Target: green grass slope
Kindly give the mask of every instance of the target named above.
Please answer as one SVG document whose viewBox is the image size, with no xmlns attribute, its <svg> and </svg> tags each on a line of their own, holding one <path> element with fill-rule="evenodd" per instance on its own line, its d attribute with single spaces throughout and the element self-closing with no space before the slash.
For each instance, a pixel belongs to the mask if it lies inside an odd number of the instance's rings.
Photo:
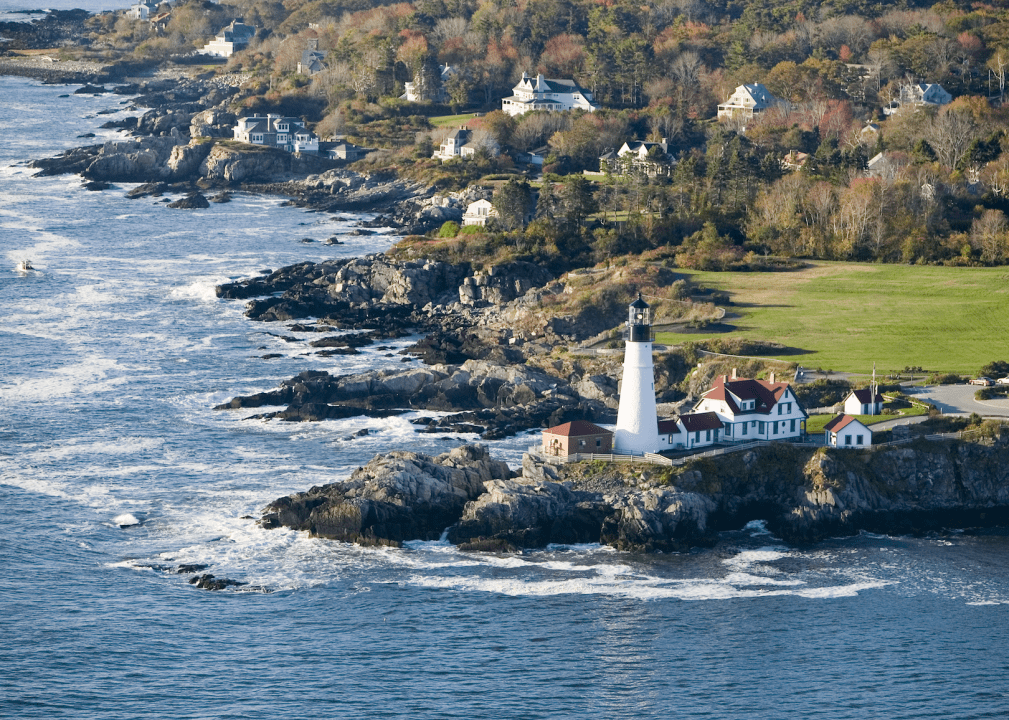
<svg viewBox="0 0 1009 720">
<path fill-rule="evenodd" d="M 730 333 L 681 335 L 660 332 L 657 342 L 672 343 L 716 337 L 737 337 L 778 342 L 810 353 L 782 357 L 805 366 L 853 372 L 870 372 L 874 361 L 883 373 L 909 366 L 948 372 L 971 373 L 990 360 L 1009 354 L 1009 269 L 855 264 L 818 262 L 800 271 L 760 273 L 678 271 L 690 274 L 696 283 L 729 293 L 734 305 L 726 309 L 740 316 L 725 321 L 736 328 Z"/>
</svg>

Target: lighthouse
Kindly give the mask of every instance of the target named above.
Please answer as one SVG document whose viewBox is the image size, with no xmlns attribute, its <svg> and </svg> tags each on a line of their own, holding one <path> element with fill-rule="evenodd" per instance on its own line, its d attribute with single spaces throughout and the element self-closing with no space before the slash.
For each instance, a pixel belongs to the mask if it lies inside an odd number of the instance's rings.
<svg viewBox="0 0 1009 720">
<path fill-rule="evenodd" d="M 628 328 L 617 422 L 614 436 L 615 452 L 619 454 L 639 454 L 656 452 L 659 448 L 657 415 L 655 397 L 650 308 L 638 293 L 638 297 L 629 307 Z"/>
</svg>

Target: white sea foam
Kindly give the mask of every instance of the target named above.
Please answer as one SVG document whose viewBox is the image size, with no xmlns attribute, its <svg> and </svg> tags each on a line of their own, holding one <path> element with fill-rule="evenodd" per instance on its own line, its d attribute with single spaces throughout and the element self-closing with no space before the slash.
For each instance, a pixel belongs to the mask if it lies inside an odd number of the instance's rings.
<svg viewBox="0 0 1009 720">
<path fill-rule="evenodd" d="M 121 514 L 113 518 L 113 523 L 121 527 L 132 527 L 140 524 L 140 522 L 133 514 L 125 513 L 126 514 Z"/>
</svg>

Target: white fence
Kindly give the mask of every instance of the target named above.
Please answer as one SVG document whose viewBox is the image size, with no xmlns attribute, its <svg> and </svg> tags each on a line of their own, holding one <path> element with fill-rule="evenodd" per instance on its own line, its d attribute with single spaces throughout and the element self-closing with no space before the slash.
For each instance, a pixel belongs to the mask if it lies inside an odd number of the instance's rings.
<svg viewBox="0 0 1009 720">
<path fill-rule="evenodd" d="M 669 467 L 682 465 L 694 459 L 714 457 L 774 444 L 784 444 L 801 447 L 825 447 L 823 441 L 792 442 L 780 441 L 757 441 L 735 445 L 719 447 L 676 458 L 670 458 L 654 453 L 646 453 L 642 455 L 631 455 L 580 453 L 564 456 L 548 455 L 542 452 L 542 447 L 538 445 L 530 446 L 528 452 L 547 462 L 562 464 L 582 461 L 625 462 L 634 462 L 660 465 Z M 875 444 L 861 449 L 872 450 L 907 443 L 917 439 L 936 441 L 961 439 L 978 431 L 963 431 L 958 432 L 924 435 L 913 435 L 884 443 Z"/>
</svg>

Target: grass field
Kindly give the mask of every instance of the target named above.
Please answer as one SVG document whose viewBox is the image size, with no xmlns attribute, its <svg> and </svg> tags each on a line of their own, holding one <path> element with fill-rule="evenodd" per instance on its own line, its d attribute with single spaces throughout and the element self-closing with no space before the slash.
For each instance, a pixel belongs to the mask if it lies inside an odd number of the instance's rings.
<svg viewBox="0 0 1009 720">
<path fill-rule="evenodd" d="M 476 113 L 472 113 L 470 114 L 465 114 L 446 116 L 429 117 L 429 122 L 435 127 L 443 127 L 463 125 L 472 118 L 476 117 Z"/>
<path fill-rule="evenodd" d="M 929 371 L 974 373 L 987 362 L 1009 357 L 1009 268 L 962 268 L 817 262 L 799 271 L 761 273 L 676 271 L 692 276 L 694 283 L 729 293 L 732 303 L 725 323 L 733 327 L 731 332 L 682 335 L 659 332 L 657 342 L 673 344 L 691 340 L 732 337 L 779 342 L 804 353 L 779 356 L 808 367 L 864 373 L 871 372 L 874 360 L 881 374 L 917 365 Z"/>
</svg>

